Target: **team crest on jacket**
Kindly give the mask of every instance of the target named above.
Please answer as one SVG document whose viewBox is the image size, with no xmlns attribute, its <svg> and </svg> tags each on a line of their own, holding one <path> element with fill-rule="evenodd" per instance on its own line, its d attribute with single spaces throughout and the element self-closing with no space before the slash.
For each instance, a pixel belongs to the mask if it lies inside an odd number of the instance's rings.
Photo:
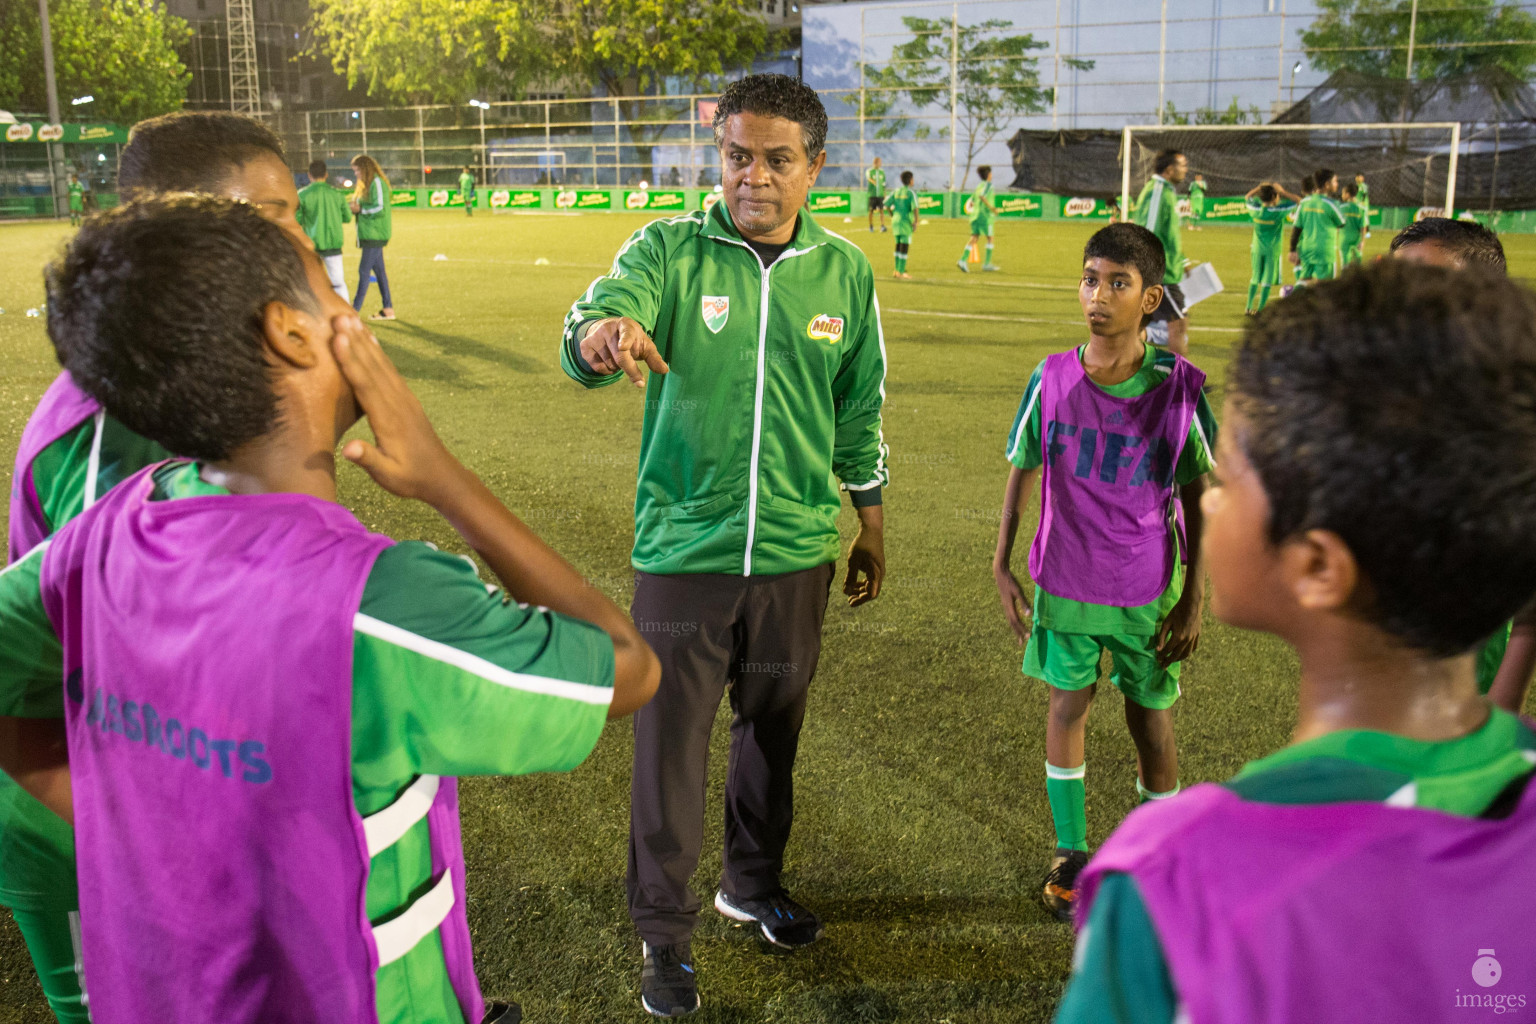
<svg viewBox="0 0 1536 1024">
<path fill-rule="evenodd" d="M 819 314 L 808 323 L 806 331 L 809 338 L 826 340 L 830 344 L 836 344 L 844 330 L 844 318 L 831 316 L 827 314 Z"/>
<path fill-rule="evenodd" d="M 729 316 L 729 296 L 702 296 L 702 316 L 705 326 L 713 333 L 718 333 L 725 325 Z"/>
</svg>

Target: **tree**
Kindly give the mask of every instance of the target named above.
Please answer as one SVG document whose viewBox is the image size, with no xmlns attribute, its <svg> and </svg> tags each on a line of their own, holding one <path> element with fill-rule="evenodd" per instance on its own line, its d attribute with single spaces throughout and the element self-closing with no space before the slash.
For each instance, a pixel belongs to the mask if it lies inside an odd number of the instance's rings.
<svg viewBox="0 0 1536 1024">
<path fill-rule="evenodd" d="M 890 61 L 882 68 L 864 70 L 864 94 L 845 97 L 849 105 L 862 106 L 864 120 L 877 122 L 876 138 L 896 138 L 913 119 L 908 113 L 891 116 L 903 95 L 915 110 L 941 102 L 947 112 L 950 106 L 951 66 L 953 56 L 957 135 L 965 140 L 966 158 L 963 182 L 976 156 L 1015 117 L 1047 111 L 1054 98 L 1054 90 L 1039 85 L 1038 58 L 1028 55 L 1049 45 L 1031 35 L 999 35 L 1014 24 L 1000 18 L 958 27 L 948 20 L 908 16 L 901 19 L 913 38 L 894 47 Z M 1076 70 L 1092 70 L 1095 62 L 1076 58 L 1061 58 L 1064 64 Z M 913 137 L 922 139 L 934 134 L 926 124 L 916 126 Z M 948 136 L 948 125 L 936 132 L 939 137 Z"/>
<path fill-rule="evenodd" d="M 1419 4 L 1414 32 L 1414 80 L 1428 80 L 1461 77 L 1496 68 L 1526 80 L 1536 68 L 1536 18 L 1515 4 L 1486 0 L 1427 0 Z M 1387 78 L 1406 78 L 1412 0 L 1316 0 L 1320 15 L 1300 36 L 1311 66 L 1327 72 L 1346 70 Z"/>
<path fill-rule="evenodd" d="M 49 8 L 57 87 L 62 101 L 88 93 L 96 98 L 88 109 L 91 119 L 129 123 L 181 108 L 192 76 L 175 52 L 190 39 L 191 30 L 185 21 L 169 14 L 153 0 L 50 0 Z M 38 7 L 30 0 L 12 0 L 0 5 L 0 108 L 41 113 L 47 109 Z"/>
<path fill-rule="evenodd" d="M 362 83 L 372 97 L 395 101 L 461 104 L 476 96 L 522 93 L 532 82 L 573 81 L 595 84 L 620 101 L 620 114 L 644 164 L 650 161 L 650 146 L 670 122 L 688 113 L 688 101 L 636 98 L 670 84 L 690 92 L 714 77 L 748 65 L 774 42 L 764 21 L 750 12 L 749 0 L 532 0 L 512 4 L 501 0 L 312 0 L 317 48 L 353 86 Z"/>
<path fill-rule="evenodd" d="M 1237 97 L 1234 97 L 1228 107 L 1220 110 L 1212 107 L 1199 107 L 1192 114 L 1179 112 L 1171 101 L 1167 103 L 1160 122 L 1166 125 L 1232 125 L 1263 124 L 1264 115 L 1261 109 L 1254 104 L 1245 109 L 1241 107 Z"/>
</svg>

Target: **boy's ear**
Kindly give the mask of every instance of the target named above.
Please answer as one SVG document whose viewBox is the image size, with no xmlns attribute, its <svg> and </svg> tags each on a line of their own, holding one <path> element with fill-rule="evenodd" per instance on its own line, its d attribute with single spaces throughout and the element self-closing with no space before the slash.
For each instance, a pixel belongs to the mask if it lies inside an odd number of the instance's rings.
<svg viewBox="0 0 1536 1024">
<path fill-rule="evenodd" d="M 1161 283 L 1150 286 L 1144 290 L 1142 302 L 1142 312 L 1144 316 L 1152 314 L 1161 303 L 1164 293 L 1164 287 Z"/>
<path fill-rule="evenodd" d="M 263 329 L 267 345 L 280 361 L 298 369 L 308 369 L 316 365 L 319 358 L 319 346 L 329 339 L 322 337 L 321 320 L 279 301 L 268 302 L 263 312 Z"/>
<path fill-rule="evenodd" d="M 1281 555 L 1282 576 L 1292 593 L 1298 607 L 1306 611 L 1339 611 L 1357 602 L 1361 581 L 1358 564 L 1352 551 L 1339 535 L 1331 531 L 1318 529 L 1309 531 L 1283 544 Z"/>
</svg>

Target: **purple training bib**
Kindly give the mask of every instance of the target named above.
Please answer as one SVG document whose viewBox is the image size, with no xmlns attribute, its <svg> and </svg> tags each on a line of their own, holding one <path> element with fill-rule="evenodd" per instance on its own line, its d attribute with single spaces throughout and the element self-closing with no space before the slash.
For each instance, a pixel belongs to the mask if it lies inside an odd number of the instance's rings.
<svg viewBox="0 0 1536 1024">
<path fill-rule="evenodd" d="M 43 559 L 43 603 L 63 647 L 66 719 L 75 809 L 83 950 L 92 1014 L 98 1024 L 213 1020 L 230 1024 L 375 1024 L 374 974 L 381 962 L 402 955 L 433 931 L 441 936 L 450 975 L 467 1020 L 477 1022 L 484 1011 L 470 958 L 454 780 L 422 776 L 390 808 L 361 820 L 352 799 L 351 728 L 353 625 L 369 570 L 390 539 L 369 532 L 343 507 L 302 495 L 212 496 L 152 501 L 154 466 L 134 475 L 57 533 Z M 393 920 L 372 928 L 365 911 L 369 857 L 422 817 L 429 820 L 436 882 Z"/>
<path fill-rule="evenodd" d="M 100 412 L 101 406 L 77 387 L 67 372 L 61 372 L 45 393 L 24 428 L 14 467 L 8 524 L 8 561 L 13 562 L 48 537 L 50 532 L 32 480 L 32 463 L 43 450 Z"/>
<path fill-rule="evenodd" d="M 1042 463 L 1042 510 L 1028 565 L 1032 579 L 1050 594 L 1076 601 L 1119 607 L 1136 607 L 1156 600 L 1168 586 L 1174 569 L 1177 496 L 1174 477 L 1204 383 L 1205 375 L 1180 356 L 1165 381 L 1141 396 L 1125 398 L 1108 395 L 1087 376 L 1076 350 L 1054 354 L 1045 360 L 1040 388 Z"/>
<path fill-rule="evenodd" d="M 1363 1021 L 1430 1023 L 1527 1017 L 1536 1010 L 1536 782 L 1529 782 L 1514 812 L 1505 819 L 1466 818 L 1437 811 L 1360 802 L 1282 806 L 1244 800 L 1224 787 L 1208 783 L 1135 810 L 1091 861 L 1080 880 L 1079 925 L 1087 921 L 1098 885 L 1107 872 L 1129 873 L 1136 882 L 1164 951 L 1177 993 L 1192 1024 L 1351 1024 Z"/>
</svg>

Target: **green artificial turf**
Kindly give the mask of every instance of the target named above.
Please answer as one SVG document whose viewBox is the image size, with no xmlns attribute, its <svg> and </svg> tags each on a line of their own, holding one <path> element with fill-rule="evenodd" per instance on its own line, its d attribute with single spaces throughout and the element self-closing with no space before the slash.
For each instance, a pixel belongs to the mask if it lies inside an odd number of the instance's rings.
<svg viewBox="0 0 1536 1024">
<path fill-rule="evenodd" d="M 955 266 L 967 234 L 962 221 L 923 224 L 912 241 L 911 283 L 890 280 L 893 236 L 824 220 L 868 252 L 877 273 L 889 367 L 885 429 L 892 456 L 886 506 L 888 578 L 880 600 L 856 611 L 833 602 L 798 762 L 796 831 L 788 853 L 788 887 L 829 921 L 825 940 L 793 956 L 775 955 L 707 909 L 694 943 L 704 1009 L 694 1020 L 709 1022 L 946 1022 L 976 1024 L 1048 1021 L 1069 969 L 1071 932 L 1041 910 L 1038 891 L 1054 838 L 1043 784 L 1045 687 L 1019 675 L 1020 652 L 1003 619 L 989 569 L 1007 467 L 1002 450 L 1026 379 L 1040 358 L 1086 338 L 1074 291 L 1088 223 L 1004 221 L 997 226 L 998 274 L 962 276 Z M 464 216 L 400 211 L 387 259 L 399 320 L 378 333 L 452 447 L 507 503 L 613 598 L 627 606 L 633 580 L 627 557 L 642 397 L 626 386 L 587 393 L 560 372 L 557 345 L 563 314 L 645 217 L 630 214 Z M 529 1022 L 639 1021 L 640 948 L 623 905 L 630 748 L 628 723 L 611 723 L 591 759 L 570 775 L 465 781 L 462 798 L 470 909 L 479 975 L 488 996 L 521 1000 Z M 1210 623 L 1186 670 L 1176 716 L 1183 784 L 1230 777 L 1245 761 L 1284 745 L 1295 716 L 1295 660 L 1277 641 Z M 43 299 L 40 269 L 69 233 L 58 224 L 0 224 L 0 455 L 7 477 L 25 419 L 57 370 L 41 320 L 24 316 Z M 1185 237 L 1190 256 L 1213 261 L 1228 289 L 1192 311 L 1192 357 L 1218 384 L 1241 323 L 1248 273 L 1248 229 L 1213 226 Z M 1088 727 L 1089 841 L 1097 846 L 1134 804 L 1135 757 L 1114 688 L 1105 685 Z M 342 468 L 341 497 L 370 528 L 463 551 L 463 544 L 429 508 L 387 496 L 351 466 Z M 14 925 L 0 913 L 0 1023 L 50 1021 Z M 707 840 L 695 887 L 708 904 L 718 872 L 727 715 L 714 733 Z M 1536 238 L 1506 237 L 1515 272 L 1536 273 Z M 857 521 L 847 508 L 841 521 L 846 545 Z M 1367 252 L 1384 252 L 1388 236 L 1378 231 Z"/>
</svg>

